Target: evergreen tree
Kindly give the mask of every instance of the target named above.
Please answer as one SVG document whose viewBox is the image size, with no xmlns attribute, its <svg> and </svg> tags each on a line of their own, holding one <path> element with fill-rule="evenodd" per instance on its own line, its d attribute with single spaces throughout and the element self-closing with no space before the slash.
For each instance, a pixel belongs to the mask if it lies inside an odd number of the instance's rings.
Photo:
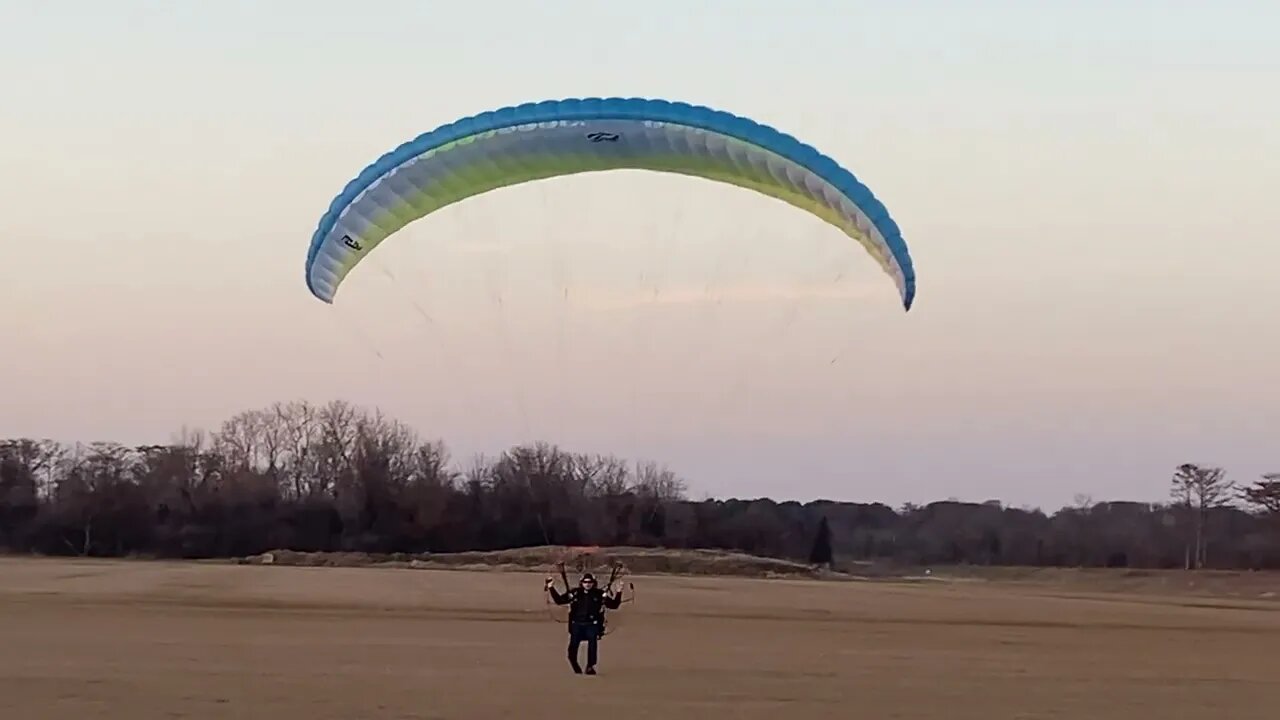
<svg viewBox="0 0 1280 720">
<path fill-rule="evenodd" d="M 810 553 L 809 560 L 811 564 L 830 567 L 833 561 L 833 553 L 830 529 L 827 519 L 824 515 L 820 521 L 817 533 Z"/>
</svg>

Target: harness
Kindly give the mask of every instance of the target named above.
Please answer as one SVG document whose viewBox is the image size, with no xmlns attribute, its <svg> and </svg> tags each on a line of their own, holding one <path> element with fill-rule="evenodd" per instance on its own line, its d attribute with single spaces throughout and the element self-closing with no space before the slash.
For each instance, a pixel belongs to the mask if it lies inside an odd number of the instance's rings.
<svg viewBox="0 0 1280 720">
<path fill-rule="evenodd" d="M 625 569 L 622 563 L 616 561 L 612 563 L 608 581 L 601 588 L 605 593 L 606 599 L 608 591 L 612 590 L 614 585 Z M 562 619 L 556 611 L 557 606 L 552 600 L 549 592 L 544 592 L 544 601 L 553 620 L 561 624 L 566 624 L 570 623 L 568 611 Z M 602 603 L 600 609 L 600 618 L 598 622 L 600 629 L 600 637 L 602 638 L 610 633 L 608 621 L 608 614 L 609 608 Z M 563 583 L 566 595 L 572 593 L 574 589 L 570 584 L 564 560 L 555 562 Z M 620 605 L 626 603 L 634 601 L 634 584 L 629 584 L 633 596 L 620 599 Z M 583 571 L 583 558 L 579 556 L 579 571 Z"/>
</svg>

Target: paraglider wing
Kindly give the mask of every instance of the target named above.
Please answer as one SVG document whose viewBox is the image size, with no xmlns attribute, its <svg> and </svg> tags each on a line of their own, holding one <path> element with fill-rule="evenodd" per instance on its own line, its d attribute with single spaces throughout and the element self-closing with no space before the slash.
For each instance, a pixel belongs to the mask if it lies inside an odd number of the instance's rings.
<svg viewBox="0 0 1280 720">
<path fill-rule="evenodd" d="M 788 135 L 743 117 L 705 107 L 654 99 L 592 98 L 537 102 L 508 107 L 461 119 L 426 133 L 385 154 L 354 178 L 333 201 L 314 232 L 306 262 L 306 282 L 313 295 L 330 304 L 346 275 L 384 239 L 415 220 L 451 204 L 494 189 L 550 177 L 618 169 L 638 169 L 695 176 L 751 189 L 808 211 L 857 240 L 895 281 L 905 309 L 910 310 L 915 294 L 915 275 L 908 249 L 888 211 L 853 174 L 822 153 Z"/>
</svg>

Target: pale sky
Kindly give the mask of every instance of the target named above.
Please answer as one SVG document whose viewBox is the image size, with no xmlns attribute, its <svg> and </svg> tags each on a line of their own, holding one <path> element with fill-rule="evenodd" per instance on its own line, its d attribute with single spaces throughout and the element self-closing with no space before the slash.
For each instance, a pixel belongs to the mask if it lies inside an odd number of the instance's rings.
<svg viewBox="0 0 1280 720">
<path fill-rule="evenodd" d="M 647 2 L 185 2 L 0 0 L 0 230 L 7 249 L 0 276 L 0 435 L 163 442 L 184 425 L 213 428 L 234 412 L 292 398 L 376 406 L 450 445 L 458 460 L 533 440 L 663 462 L 688 479 L 694 495 L 871 501 L 1000 500 L 1055 509 L 1080 493 L 1099 499 L 1164 500 L 1171 469 L 1186 461 L 1220 464 L 1243 483 L 1280 468 L 1280 207 L 1270 197 L 1280 183 L 1280 3 L 1259 1 L 853 2 L 651 0 Z M 904 315 L 891 280 L 847 237 L 803 212 L 747 191 L 688 178 L 639 173 L 586 175 L 498 191 L 441 211 L 395 234 L 354 271 L 330 307 L 308 294 L 302 268 L 312 231 L 331 200 L 369 161 L 411 137 L 462 116 L 522 101 L 593 95 L 662 97 L 710 105 L 770 124 L 824 150 L 870 186 L 902 228 L 919 276 L 916 306 Z"/>
</svg>

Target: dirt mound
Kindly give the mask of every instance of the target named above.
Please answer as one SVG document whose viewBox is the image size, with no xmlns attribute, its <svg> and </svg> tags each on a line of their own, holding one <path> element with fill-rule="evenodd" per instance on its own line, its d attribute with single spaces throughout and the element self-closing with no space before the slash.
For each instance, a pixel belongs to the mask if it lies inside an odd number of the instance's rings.
<svg viewBox="0 0 1280 720">
<path fill-rule="evenodd" d="M 385 566 L 442 569 L 483 569 L 537 572 L 551 572 L 559 560 L 569 561 L 586 551 L 594 566 L 606 566 L 620 561 L 634 574 L 648 574 L 762 577 L 800 577 L 815 578 L 836 575 L 803 563 L 717 550 L 676 550 L 628 547 L 578 548 L 559 546 L 542 546 L 497 551 L 411 554 L 406 553 L 306 552 L 278 550 L 238 559 L 239 564 L 256 564 L 319 567 Z"/>
</svg>

